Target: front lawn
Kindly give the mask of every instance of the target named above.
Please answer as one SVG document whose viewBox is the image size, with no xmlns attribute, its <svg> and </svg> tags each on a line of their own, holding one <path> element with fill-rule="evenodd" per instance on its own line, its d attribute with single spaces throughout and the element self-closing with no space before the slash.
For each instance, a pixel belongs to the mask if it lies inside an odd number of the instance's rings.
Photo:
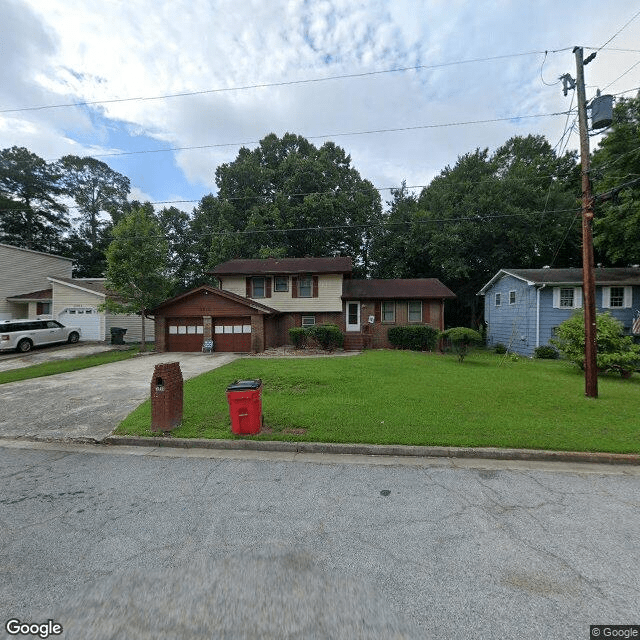
<svg viewBox="0 0 640 640">
<path fill-rule="evenodd" d="M 74 371 L 109 363 L 127 359 L 136 356 L 139 352 L 139 348 L 133 347 L 125 350 L 116 350 L 90 355 L 66 359 L 62 359 L 9 370 L 0 373 L 0 384 L 47 376 Z"/>
<path fill-rule="evenodd" d="M 640 376 L 635 374 L 629 381 L 606 375 L 599 380 L 600 398 L 585 399 L 583 374 L 566 362 L 517 359 L 482 351 L 469 355 L 461 365 L 454 356 L 397 351 L 368 351 L 360 356 L 328 358 L 287 359 L 245 358 L 185 382 L 183 425 L 172 432 L 175 438 L 236 438 L 231 432 L 225 388 L 236 379 L 262 378 L 263 382 L 263 409 L 266 430 L 253 439 L 356 443 L 522 448 L 640 453 Z M 123 421 L 116 431 L 116 435 L 159 435 L 150 431 L 150 404 L 148 400 Z"/>
</svg>

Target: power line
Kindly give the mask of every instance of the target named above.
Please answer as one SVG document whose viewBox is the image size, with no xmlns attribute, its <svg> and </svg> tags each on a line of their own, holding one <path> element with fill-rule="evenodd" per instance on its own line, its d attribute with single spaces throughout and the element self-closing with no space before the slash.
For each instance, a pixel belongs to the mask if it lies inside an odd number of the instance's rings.
<svg viewBox="0 0 640 640">
<path fill-rule="evenodd" d="M 637 66 L 640 65 L 640 60 L 635 63 L 623 73 L 614 80 L 607 85 L 602 91 L 604 91 L 609 87 L 614 84 L 623 77 L 631 71 Z"/>
<path fill-rule="evenodd" d="M 547 113 L 511 116 L 507 117 L 433 124 L 418 125 L 401 127 L 334 133 L 309 136 L 304 136 L 307 140 L 326 139 L 341 137 L 401 132 L 431 129 L 494 123 L 508 121 L 550 117 L 568 114 L 566 111 Z M 155 149 L 97 154 L 93 155 L 94 158 L 169 152 L 192 150 L 201 150 L 228 147 L 239 147 L 260 144 L 259 140 L 238 142 L 178 147 L 170 147 Z"/>
<path fill-rule="evenodd" d="M 631 19 L 626 22 L 623 26 L 600 47 L 596 51 L 600 51 L 622 32 L 624 29 L 640 15 L 640 11 L 633 15 Z"/>
<path fill-rule="evenodd" d="M 266 83 L 260 83 L 221 88 L 216 88 L 151 96 L 141 96 L 125 98 L 116 98 L 69 103 L 53 104 L 7 109 L 1 109 L 0 113 L 11 113 L 83 106 L 87 106 L 142 101 L 150 101 L 209 94 L 277 87 L 317 83 L 337 80 L 361 78 L 393 73 L 398 73 L 410 71 L 429 70 L 474 63 L 495 61 L 510 58 L 537 55 L 548 51 L 535 51 L 461 60 L 427 65 L 418 65 L 371 71 L 314 78 Z M 561 49 L 549 51 L 555 53 L 566 51 L 572 48 L 568 47 Z"/>
</svg>

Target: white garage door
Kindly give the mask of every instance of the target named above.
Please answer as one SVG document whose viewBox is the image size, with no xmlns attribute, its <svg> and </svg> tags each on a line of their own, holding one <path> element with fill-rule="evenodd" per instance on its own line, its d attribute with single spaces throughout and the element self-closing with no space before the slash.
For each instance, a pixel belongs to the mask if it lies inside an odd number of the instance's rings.
<svg viewBox="0 0 640 640">
<path fill-rule="evenodd" d="M 62 311 L 58 317 L 58 321 L 67 326 L 76 326 L 81 328 L 81 340 L 100 340 L 104 339 L 100 334 L 100 318 L 97 309 L 85 307 L 83 308 L 68 308 Z"/>
</svg>

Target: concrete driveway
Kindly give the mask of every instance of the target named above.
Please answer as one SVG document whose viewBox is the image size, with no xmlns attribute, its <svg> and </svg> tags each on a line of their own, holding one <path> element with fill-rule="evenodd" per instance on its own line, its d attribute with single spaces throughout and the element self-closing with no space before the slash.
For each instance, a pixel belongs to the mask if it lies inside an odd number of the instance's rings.
<svg viewBox="0 0 640 640">
<path fill-rule="evenodd" d="M 123 361 L 103 365 L 69 373 L 0 385 L 0 438 L 12 438 L 51 441 L 72 441 L 99 442 L 109 435 L 122 419 L 150 395 L 150 385 L 155 364 L 179 361 L 184 380 L 232 362 L 237 356 L 233 354 L 183 353 L 164 353 L 143 355 Z"/>
</svg>

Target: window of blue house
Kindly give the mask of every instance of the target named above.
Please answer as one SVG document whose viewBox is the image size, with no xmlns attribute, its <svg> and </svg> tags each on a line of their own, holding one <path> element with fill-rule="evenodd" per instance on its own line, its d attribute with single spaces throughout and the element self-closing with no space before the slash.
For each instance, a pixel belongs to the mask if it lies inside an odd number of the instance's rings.
<svg viewBox="0 0 640 640">
<path fill-rule="evenodd" d="M 574 308 L 574 288 L 573 287 L 569 288 L 560 288 L 560 308 Z"/>
<path fill-rule="evenodd" d="M 499 293 L 495 293 L 495 306 L 501 306 L 501 293 L 497 292 Z"/>
<path fill-rule="evenodd" d="M 509 304 L 511 305 L 516 304 L 516 292 L 515 290 L 509 292 Z"/>
</svg>

